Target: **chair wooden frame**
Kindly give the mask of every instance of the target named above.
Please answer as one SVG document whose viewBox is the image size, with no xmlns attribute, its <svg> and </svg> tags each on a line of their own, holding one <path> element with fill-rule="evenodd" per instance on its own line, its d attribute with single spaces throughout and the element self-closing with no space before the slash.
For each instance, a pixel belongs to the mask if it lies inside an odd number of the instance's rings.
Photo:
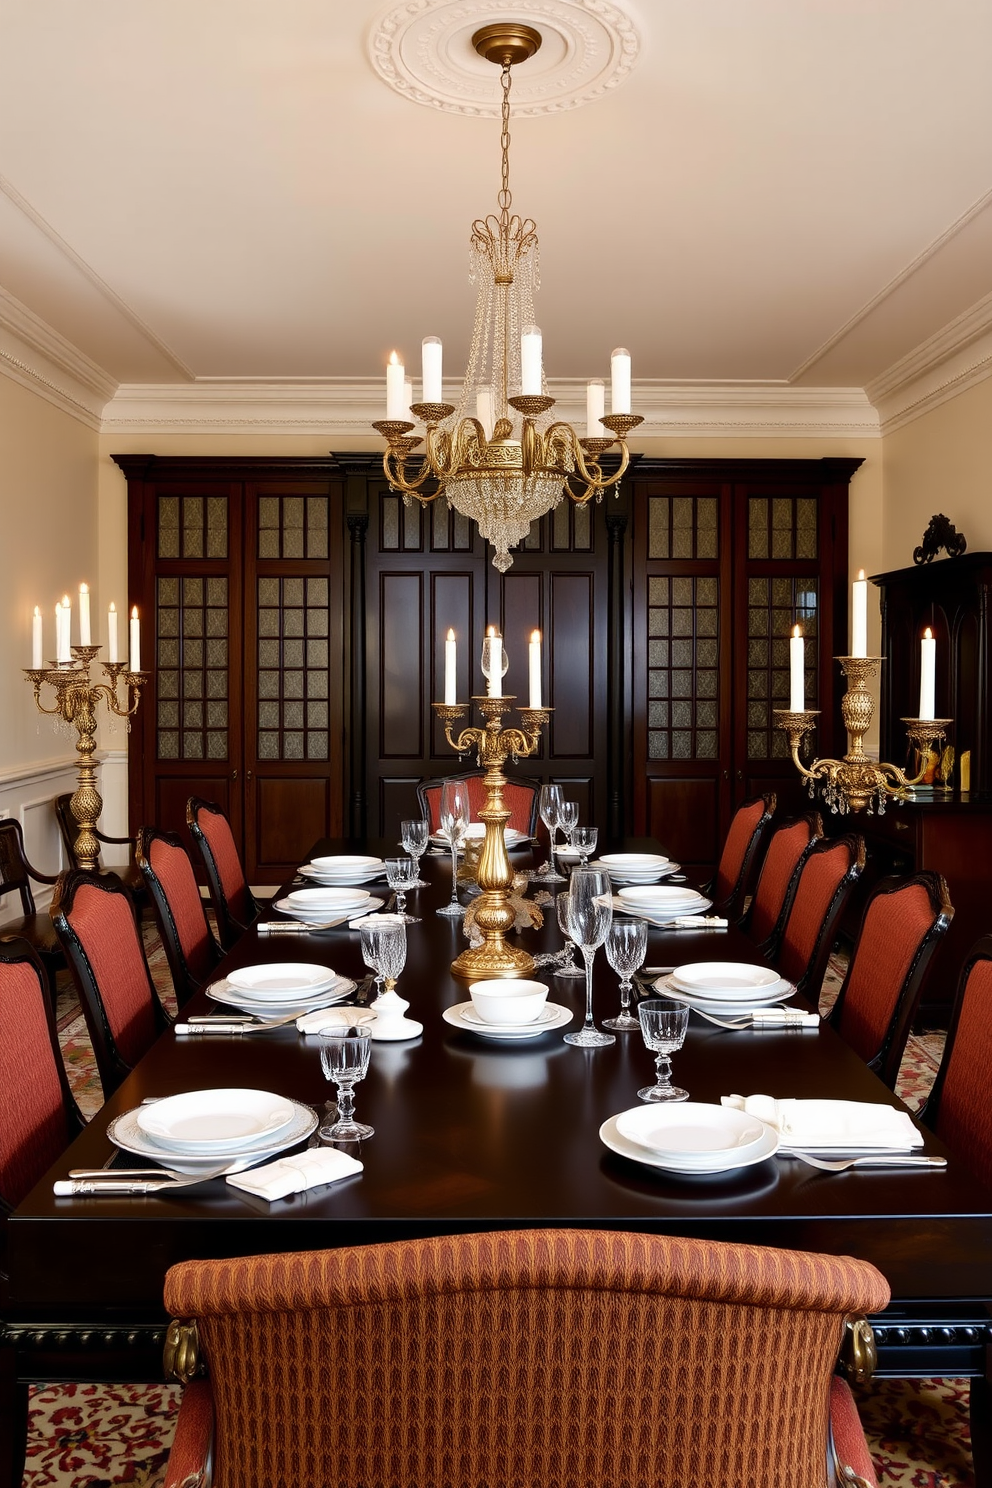
<svg viewBox="0 0 992 1488">
<path fill-rule="evenodd" d="M 486 770 L 477 769 L 445 776 L 421 780 L 417 786 L 418 805 L 423 819 L 428 821 L 433 832 L 438 829 L 434 827 L 427 795 L 428 790 L 440 789 L 445 780 L 456 780 L 460 781 L 483 780 Z M 533 790 L 533 794 L 526 831 L 528 836 L 532 837 L 536 834 L 539 817 L 539 805 L 541 780 L 514 774 L 506 779 L 509 786 Z"/>
<path fill-rule="evenodd" d="M 822 919 L 805 972 L 796 982 L 797 992 L 815 1004 L 818 1000 L 838 924 L 866 864 L 866 848 L 864 838 L 857 834 L 848 834 L 838 838 L 822 838 L 811 844 L 804 857 L 801 871 L 793 880 L 783 913 L 779 938 L 773 963 L 780 952 L 785 931 L 800 885 L 803 872 L 816 855 L 826 853 L 842 845 L 848 846 L 849 865 L 836 887 L 826 912 Z"/>
<path fill-rule="evenodd" d="M 90 874 L 82 870 L 72 870 L 59 877 L 52 909 L 52 917 L 74 981 L 90 1035 L 104 1093 L 109 1098 L 133 1067 L 124 1057 L 118 1047 L 109 1022 L 95 972 L 87 952 L 69 918 L 77 893 L 85 886 L 91 886 L 103 893 L 121 897 L 127 904 L 133 923 L 148 993 L 153 1025 L 158 1035 L 171 1027 L 173 1021 L 163 1005 L 152 981 L 143 950 L 139 920 L 133 898 L 123 881 L 114 873 Z"/>
<path fill-rule="evenodd" d="M 146 897 L 145 884 L 137 868 L 135 855 L 137 839 L 131 836 L 117 837 L 108 835 L 95 826 L 92 831 L 99 843 L 109 846 L 126 846 L 128 850 L 128 864 L 126 869 L 115 869 L 133 896 L 140 912 Z M 79 869 L 81 865 L 74 849 L 79 827 L 71 810 L 71 793 L 63 793 L 54 798 L 53 806 L 65 855 L 67 868 Z M 101 865 L 98 871 L 103 872 L 108 871 Z"/>
<path fill-rule="evenodd" d="M 154 828 L 142 827 L 139 832 L 136 845 L 136 863 L 145 883 L 171 971 L 177 1002 L 181 1008 L 210 978 L 197 978 L 189 964 L 173 908 L 165 888 L 150 861 L 153 844 L 158 841 L 182 853 L 189 863 L 186 846 L 177 834 L 161 832 Z M 204 913 L 203 922 L 207 940 L 207 957 L 212 972 L 224 954 L 214 936 Z M 197 888 L 197 902 L 202 906 Z"/>
<path fill-rule="evenodd" d="M 929 869 L 907 877 L 884 879 L 877 884 L 868 898 L 845 978 L 828 1020 L 839 1032 L 850 982 L 870 909 L 880 899 L 917 885 L 925 889 L 935 918 L 918 945 L 897 996 L 891 1016 L 879 1048 L 865 1062 L 890 1089 L 894 1089 L 899 1067 L 920 998 L 924 976 L 954 914 L 947 884 L 942 875 Z"/>
<path fill-rule="evenodd" d="M 31 887 L 31 881 L 47 885 L 56 885 L 58 876 L 47 874 L 34 867 L 27 858 L 21 825 L 18 820 L 11 818 L 0 822 L 0 852 L 4 861 L 16 863 L 20 870 L 20 876 L 13 876 L 4 881 L 0 880 L 0 901 L 9 893 L 18 892 L 23 918 L 6 923 L 3 934 L 22 936 L 32 947 L 43 964 L 50 993 L 54 999 L 57 972 L 66 966 L 64 954 L 58 944 L 51 918 L 37 909 Z M 2 848 L 5 841 L 9 844 L 7 849 Z M 51 947 L 46 948 L 46 939 Z"/>
<path fill-rule="evenodd" d="M 729 892 L 719 900 L 716 895 L 720 866 L 718 861 L 712 877 L 702 891 L 713 899 L 714 912 L 735 921 L 739 919 L 743 911 L 744 902 L 754 882 L 761 860 L 761 848 L 777 805 L 777 796 L 773 791 L 742 801 L 735 810 L 728 836 L 739 814 L 761 802 L 764 809 L 753 830 L 744 852 L 736 880 Z M 726 838 L 720 852 L 721 859 L 727 844 Z"/>
<path fill-rule="evenodd" d="M 219 937 L 224 951 L 231 949 L 259 915 L 260 906 L 252 894 L 242 867 L 246 899 L 251 912 L 244 921 L 235 915 L 223 886 L 221 874 L 212 848 L 199 823 L 199 815 L 204 812 L 227 820 L 226 814 L 219 804 L 194 796 L 188 799 L 186 818 L 188 827 L 201 858 L 206 874 Z"/>
</svg>

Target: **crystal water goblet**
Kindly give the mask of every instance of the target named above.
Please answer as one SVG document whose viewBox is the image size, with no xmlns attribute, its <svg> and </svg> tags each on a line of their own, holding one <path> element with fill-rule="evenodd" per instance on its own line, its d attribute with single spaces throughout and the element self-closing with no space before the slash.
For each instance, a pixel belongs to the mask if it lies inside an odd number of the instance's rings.
<svg viewBox="0 0 992 1488">
<path fill-rule="evenodd" d="M 550 855 L 547 872 L 533 877 L 537 881 L 543 883 L 563 883 L 567 880 L 556 871 L 554 861 L 555 841 L 559 820 L 559 808 L 563 798 L 561 786 L 556 784 L 545 784 L 540 787 L 539 800 L 539 814 L 549 833 Z"/>
<path fill-rule="evenodd" d="M 360 924 L 360 934 L 361 952 L 365 966 L 374 973 L 377 998 L 382 994 L 384 977 L 382 972 L 380 951 L 382 935 L 383 917 L 374 914 L 365 917 Z"/>
<path fill-rule="evenodd" d="M 407 854 L 415 860 L 416 881 L 409 884 L 409 888 L 424 888 L 428 885 L 420 876 L 420 860 L 426 850 L 429 840 L 429 822 L 422 818 L 401 821 L 401 843 Z"/>
<path fill-rule="evenodd" d="M 442 785 L 440 805 L 440 822 L 442 831 L 449 841 L 452 861 L 452 880 L 451 897 L 449 903 L 435 912 L 439 915 L 450 917 L 462 917 L 465 912 L 457 897 L 457 856 L 459 847 L 465 835 L 470 818 L 470 806 L 466 781 L 444 780 Z"/>
<path fill-rule="evenodd" d="M 645 1045 L 656 1055 L 656 1084 L 638 1089 L 637 1096 L 645 1102 L 680 1101 L 688 1099 L 688 1091 L 671 1085 L 671 1054 L 682 1048 L 687 1030 L 689 1009 L 687 1005 L 663 999 L 647 999 L 638 1005 L 638 1015 Z"/>
<path fill-rule="evenodd" d="M 616 1031 L 637 1031 L 641 1026 L 638 1018 L 630 1013 L 630 1003 L 633 973 L 643 965 L 647 949 L 647 923 L 639 920 L 620 920 L 613 923 L 605 945 L 607 960 L 620 977 L 621 1010 L 618 1016 L 603 1021 L 603 1027 Z"/>
<path fill-rule="evenodd" d="M 370 1055 L 370 1040 L 367 1032 L 350 1031 L 343 1035 L 320 1035 L 320 1052 L 321 1064 L 325 1078 L 334 1083 L 336 1091 L 337 1119 L 331 1124 L 321 1125 L 319 1135 L 324 1142 L 342 1142 L 361 1141 L 374 1135 L 374 1127 L 354 1120 L 354 1085 L 367 1074 Z"/>
<path fill-rule="evenodd" d="M 608 873 L 598 869 L 578 868 L 571 875 L 568 896 L 568 923 L 571 936 L 581 950 L 585 964 L 586 988 L 585 1020 L 582 1028 L 564 1036 L 566 1042 L 581 1047 L 602 1047 L 615 1042 L 615 1035 L 597 1029 L 592 1018 L 593 989 L 592 973 L 595 950 L 606 941 L 612 922 L 612 892 Z"/>
<path fill-rule="evenodd" d="M 562 829 L 566 836 L 568 848 L 572 849 L 572 836 L 578 821 L 579 807 L 577 802 L 563 800 L 559 807 L 558 824 Z"/>
<path fill-rule="evenodd" d="M 568 920 L 568 892 L 562 892 L 556 898 L 556 915 L 560 929 L 565 939 L 567 958 L 561 965 L 557 966 L 553 974 L 562 977 L 585 977 L 584 969 L 576 964 L 574 957 L 576 946 L 569 929 Z"/>
<path fill-rule="evenodd" d="M 577 826 L 573 830 L 571 836 L 571 846 L 578 851 L 580 858 L 580 867 L 585 868 L 588 864 L 588 860 L 591 853 L 595 852 L 598 839 L 598 829 L 594 826 Z"/>
<path fill-rule="evenodd" d="M 409 857 L 389 858 L 385 860 L 388 887 L 396 894 L 396 914 L 407 923 L 420 923 L 420 917 L 406 913 L 405 900 L 407 891 L 412 888 L 416 878 L 417 866 L 415 861 Z"/>
</svg>

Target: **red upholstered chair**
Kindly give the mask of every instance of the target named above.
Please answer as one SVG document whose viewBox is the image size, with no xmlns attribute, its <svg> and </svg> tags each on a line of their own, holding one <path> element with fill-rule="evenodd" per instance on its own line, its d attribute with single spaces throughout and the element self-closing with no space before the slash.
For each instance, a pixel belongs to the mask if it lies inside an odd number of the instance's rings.
<svg viewBox="0 0 992 1488">
<path fill-rule="evenodd" d="M 60 876 L 52 908 L 53 921 L 75 983 L 92 1042 L 104 1095 L 109 1096 L 171 1021 L 151 981 L 139 933 L 133 901 L 121 880 L 112 873 L 97 875 L 75 870 Z"/>
<path fill-rule="evenodd" d="M 0 938 L 0 1217 L 7 1217 L 85 1124 L 69 1089 L 59 1047 L 45 969 L 31 947 L 23 938 Z M 16 1384 L 14 1350 L 0 1345 L 0 1472 L 10 1471 L 5 1481 L 20 1484 L 23 1472 L 28 1406 L 28 1386 Z M 5 1301 L 4 1226 L 0 1226 L 0 1309 Z"/>
<path fill-rule="evenodd" d="M 928 1098 L 920 1113 L 920 1119 L 963 1159 L 987 1188 L 992 1189 L 992 996 L 992 936 L 985 936 L 973 946 L 962 968 L 940 1068 Z"/>
<path fill-rule="evenodd" d="M 703 889 L 713 901 L 714 913 L 736 920 L 740 917 L 758 865 L 760 848 L 775 809 L 777 799 L 774 792 L 745 801 L 738 808 L 731 823 L 714 877 Z"/>
<path fill-rule="evenodd" d="M 847 973 L 829 1019 L 833 1026 L 891 1090 L 894 1086 L 927 967 L 954 914 L 945 880 L 936 872 L 922 872 L 906 879 L 882 880 L 869 898 Z"/>
<path fill-rule="evenodd" d="M 835 839 L 820 839 L 812 844 L 801 867 L 772 963 L 782 976 L 795 983 L 800 993 L 815 1004 L 818 1000 L 830 952 L 840 920 L 865 864 L 865 843 L 859 835 L 849 835 Z"/>
<path fill-rule="evenodd" d="M 468 781 L 469 802 L 472 820 L 479 821 L 479 811 L 485 803 L 486 793 L 483 784 L 485 771 L 477 770 L 442 778 L 421 781 L 416 789 L 422 817 L 429 821 L 431 834 L 440 831 L 440 797 L 445 778 Z M 505 785 L 503 791 L 504 804 L 512 813 L 506 825 L 528 836 L 533 836 L 537 830 L 540 784 L 537 780 L 515 775 Z"/>
<path fill-rule="evenodd" d="M 756 944 L 773 952 L 804 860 L 812 844 L 823 837 L 823 825 L 819 813 L 815 811 L 783 822 L 771 831 L 752 900 L 741 926 Z"/>
<path fill-rule="evenodd" d="M 143 827 L 138 834 L 136 853 L 137 866 L 145 882 L 169 963 L 178 1004 L 182 1005 L 209 980 L 223 954 L 209 927 L 200 893 L 186 849 L 179 837 Z"/>
<path fill-rule="evenodd" d="M 289 1485 L 299 1488 L 424 1488 L 511 1483 L 529 1488 L 601 1488 L 607 1484 L 651 1483 L 658 1488 L 739 1488 L 760 1481 L 827 1486 L 832 1424 L 845 1459 L 875 1481 L 849 1390 L 832 1382 L 847 1318 L 884 1308 L 890 1291 L 879 1271 L 859 1260 L 676 1237 L 591 1230 L 531 1230 L 448 1236 L 337 1250 L 181 1263 L 166 1273 L 165 1306 L 174 1317 L 166 1343 L 166 1371 L 186 1382 L 198 1361 L 207 1373 L 184 1391 L 166 1487 L 196 1481 L 213 1438 L 213 1488 Z"/>
<path fill-rule="evenodd" d="M 249 888 L 239 852 L 228 819 L 219 805 L 192 796 L 187 802 L 187 823 L 204 865 L 221 943 L 225 951 L 230 950 L 259 914 L 259 908 Z"/>
<path fill-rule="evenodd" d="M 20 823 L 13 818 L 0 822 L 0 902 L 9 894 L 16 893 L 20 902 L 22 916 L 5 921 L 3 928 L 5 934 L 19 936 L 28 941 L 43 963 L 50 991 L 54 1000 L 56 972 L 66 964 L 49 914 L 37 911 L 31 887 L 32 881 L 48 885 L 56 884 L 57 876 L 45 874 L 31 865 L 27 858 Z"/>
</svg>

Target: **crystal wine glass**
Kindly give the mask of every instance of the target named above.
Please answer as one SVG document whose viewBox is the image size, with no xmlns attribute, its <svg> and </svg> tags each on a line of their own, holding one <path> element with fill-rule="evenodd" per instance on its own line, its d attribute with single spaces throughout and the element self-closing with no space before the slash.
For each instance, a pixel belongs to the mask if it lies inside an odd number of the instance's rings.
<svg viewBox="0 0 992 1488">
<path fill-rule="evenodd" d="M 647 923 L 639 920 L 620 920 L 613 923 L 605 946 L 607 959 L 610 965 L 620 976 L 621 1011 L 617 1017 L 604 1020 L 603 1027 L 616 1031 L 637 1031 L 641 1025 L 638 1018 L 630 1013 L 630 999 L 632 987 L 632 974 L 644 964 L 647 948 Z"/>
<path fill-rule="evenodd" d="M 468 795 L 467 782 L 451 779 L 442 783 L 440 806 L 440 822 L 442 831 L 449 841 L 452 860 L 452 889 L 449 903 L 435 912 L 440 916 L 462 917 L 465 912 L 457 897 L 457 856 L 459 847 L 464 837 L 470 818 L 470 807 Z"/>
<path fill-rule="evenodd" d="M 570 932 L 568 920 L 568 893 L 562 892 L 556 898 L 556 915 L 560 929 L 565 939 L 568 958 L 554 970 L 554 975 L 565 977 L 583 977 L 585 973 L 582 967 L 577 965 L 574 958 L 575 944 Z"/>
<path fill-rule="evenodd" d="M 593 1022 L 592 1005 L 593 993 L 592 970 L 595 951 L 607 939 L 612 921 L 612 894 L 608 872 L 599 869 L 579 868 L 572 872 L 568 895 L 568 923 L 571 936 L 581 950 L 585 964 L 586 986 L 586 1010 L 583 1028 L 564 1036 L 566 1042 L 583 1047 L 601 1047 L 615 1042 L 615 1035 L 598 1030 Z"/>
<path fill-rule="evenodd" d="M 364 1140 L 374 1135 L 374 1127 L 354 1121 L 354 1085 L 367 1074 L 370 1055 L 370 1040 L 367 1032 L 350 1032 L 344 1035 L 321 1035 L 320 1040 L 320 1059 L 325 1078 L 333 1082 L 336 1088 L 337 1119 L 332 1124 L 320 1126 L 319 1135 L 324 1142 L 347 1142 Z"/>
<path fill-rule="evenodd" d="M 414 859 L 416 880 L 410 884 L 409 888 L 423 888 L 429 886 L 420 876 L 420 860 L 427 847 L 429 839 L 429 822 L 422 818 L 401 821 L 401 843 L 407 854 Z"/>
<path fill-rule="evenodd" d="M 396 914 L 407 923 L 420 923 L 420 918 L 406 913 L 405 898 L 407 891 L 412 888 L 416 878 L 417 864 L 410 856 L 400 858 L 387 858 L 385 861 L 388 887 L 396 893 Z"/>
<path fill-rule="evenodd" d="M 536 876 L 534 880 L 542 883 L 563 883 L 567 880 L 556 871 L 554 863 L 555 841 L 559 820 L 559 808 L 563 798 L 561 786 L 556 784 L 545 784 L 540 787 L 539 800 L 539 814 L 549 832 L 550 850 L 550 858 L 547 872 Z"/>
<path fill-rule="evenodd" d="M 588 864 L 589 855 L 595 851 L 598 838 L 598 829 L 594 826 L 577 826 L 573 830 L 571 836 L 571 846 L 578 851 L 580 858 L 580 867 L 585 868 Z"/>
<path fill-rule="evenodd" d="M 654 1085 L 641 1088 L 637 1093 L 640 1099 L 647 1102 L 668 1101 L 682 1101 L 688 1099 L 688 1091 L 671 1085 L 671 1054 L 682 1047 L 686 1035 L 689 1011 L 688 1005 L 662 999 L 647 999 L 638 1005 L 638 1015 L 645 1045 L 655 1053 L 657 1078 Z"/>
<path fill-rule="evenodd" d="M 579 807 L 577 802 L 563 800 L 559 805 L 558 825 L 564 831 L 569 849 L 572 849 L 572 836 L 578 821 Z"/>
<path fill-rule="evenodd" d="M 383 988 L 383 975 L 380 952 L 382 927 L 385 922 L 382 916 L 374 914 L 364 917 L 360 925 L 361 950 L 364 963 L 375 975 L 376 997 L 381 996 Z"/>
</svg>

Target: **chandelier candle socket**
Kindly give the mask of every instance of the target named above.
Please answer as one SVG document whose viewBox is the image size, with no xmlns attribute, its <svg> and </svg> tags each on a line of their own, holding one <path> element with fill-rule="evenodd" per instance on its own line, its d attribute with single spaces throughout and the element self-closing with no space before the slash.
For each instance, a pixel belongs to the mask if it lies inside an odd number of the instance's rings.
<svg viewBox="0 0 992 1488">
<path fill-rule="evenodd" d="M 804 662 L 805 644 L 798 623 L 793 629 L 790 645 L 790 712 L 801 713 L 805 708 L 805 691 Z"/>
<path fill-rule="evenodd" d="M 433 337 L 424 342 L 423 401 L 406 409 L 399 390 L 403 369 L 394 352 L 387 369 L 387 418 L 372 425 L 387 442 L 382 465 L 391 490 L 425 505 L 440 496 L 472 522 L 494 549 L 493 564 L 503 573 L 513 564 L 509 551 L 528 535 L 532 523 L 557 507 L 563 497 L 582 505 L 616 487 L 630 463 L 626 436 L 644 420 L 631 412 L 629 352 L 618 348 L 612 358 L 612 413 L 604 416 L 601 401 L 587 417 L 587 437 L 579 438 L 570 423 L 549 418 L 555 401 L 545 390 L 541 334 L 534 322 L 533 296 L 538 276 L 538 241 L 535 221 L 513 213 L 509 177 L 511 67 L 533 55 L 541 45 L 540 33 L 517 21 L 485 26 L 472 37 L 477 52 L 502 70 L 501 186 L 497 198 L 498 212 L 473 222 L 471 236 L 471 278 L 477 285 L 477 306 L 467 369 L 457 406 L 443 402 L 440 343 Z M 617 446 L 616 468 L 604 469 L 603 454 Z M 423 421 L 426 433 L 416 434 L 414 420 Z"/>
</svg>

